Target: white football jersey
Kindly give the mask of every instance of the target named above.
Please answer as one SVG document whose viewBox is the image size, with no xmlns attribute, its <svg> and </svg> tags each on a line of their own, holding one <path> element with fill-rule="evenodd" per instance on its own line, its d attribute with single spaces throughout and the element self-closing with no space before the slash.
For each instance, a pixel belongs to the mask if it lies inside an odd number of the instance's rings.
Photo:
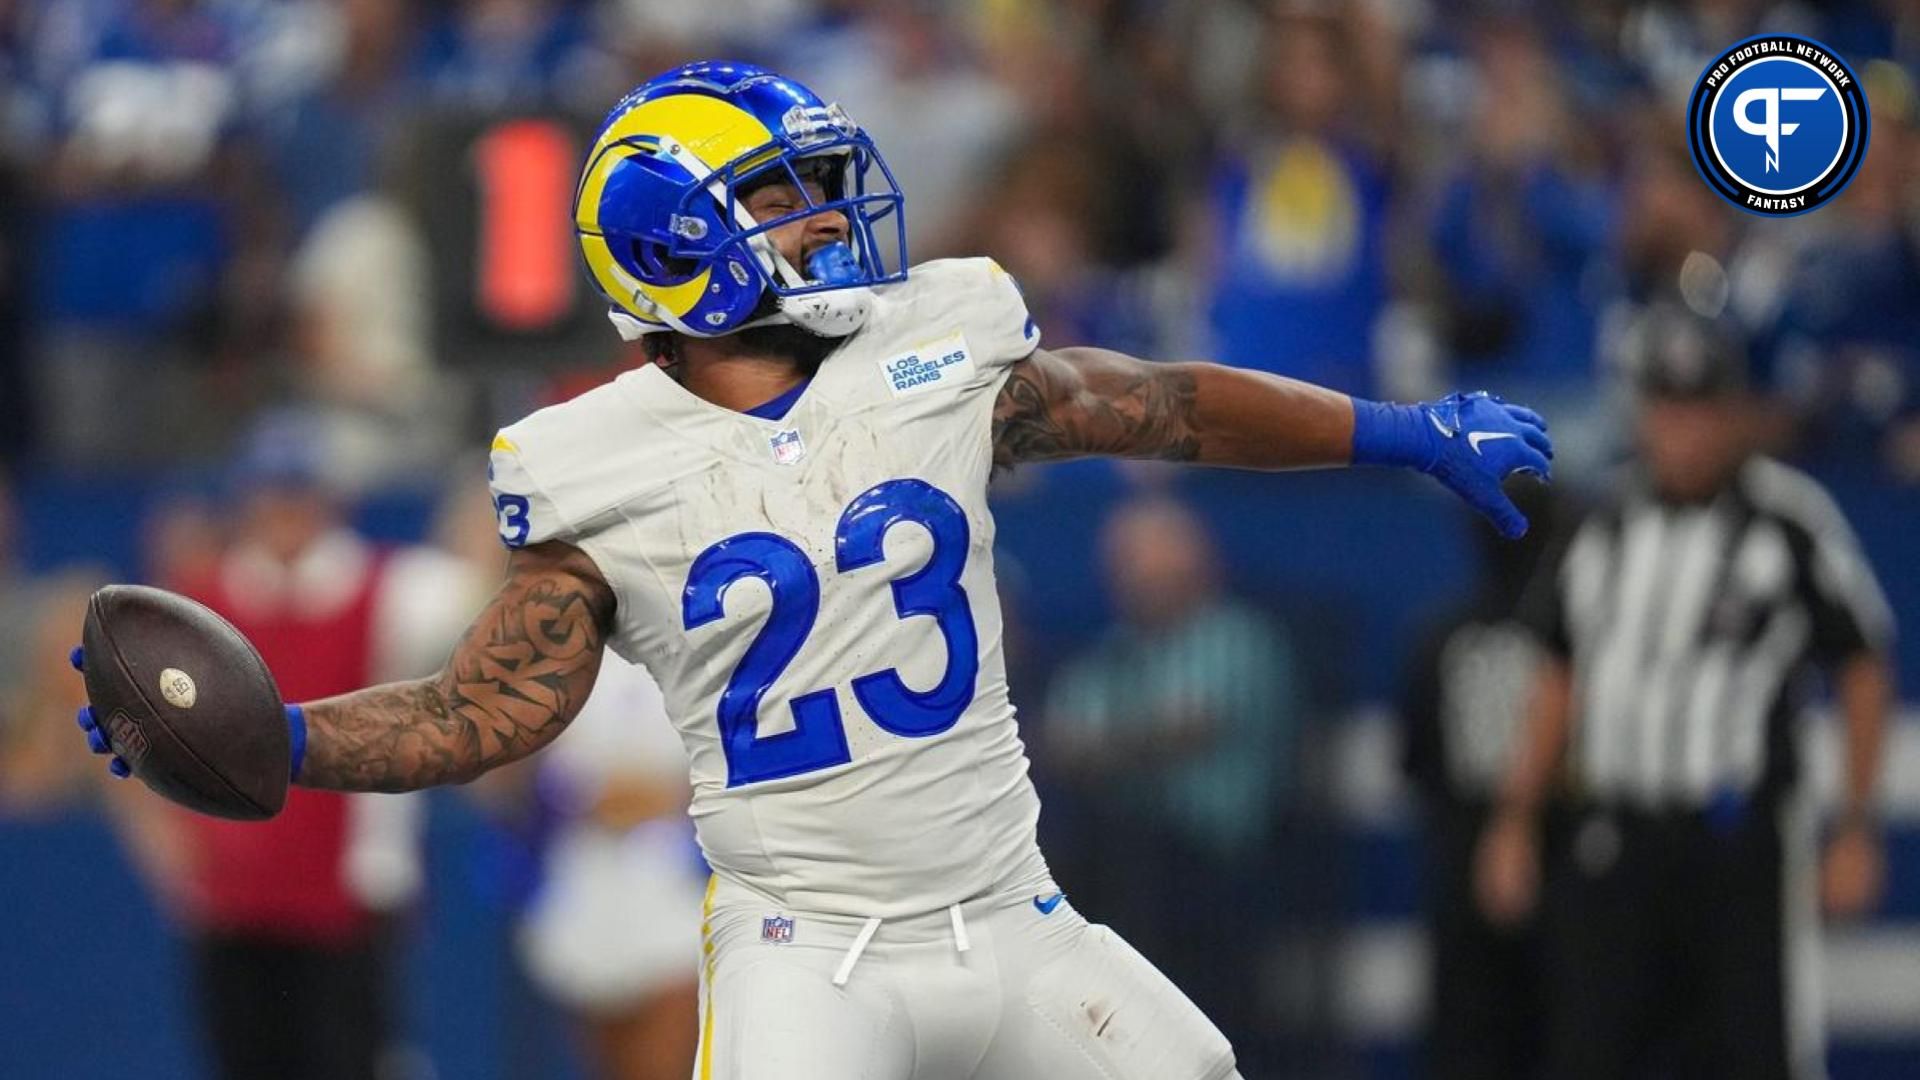
<svg viewBox="0 0 1920 1080">
<path fill-rule="evenodd" d="M 828 358 L 783 419 L 765 420 L 702 401 L 650 364 L 505 429 L 493 444 L 491 475 L 504 540 L 515 546 L 558 538 L 582 548 L 595 562 L 618 598 L 612 649 L 655 675 L 691 761 L 692 815 L 713 868 L 796 909 L 890 918 L 932 911 L 980 894 L 1037 861 L 1037 806 L 1006 685 L 988 503 L 993 403 L 1012 363 L 1032 353 L 1039 335 L 1011 278 L 988 259 L 929 262 L 878 293 L 870 319 Z"/>
</svg>

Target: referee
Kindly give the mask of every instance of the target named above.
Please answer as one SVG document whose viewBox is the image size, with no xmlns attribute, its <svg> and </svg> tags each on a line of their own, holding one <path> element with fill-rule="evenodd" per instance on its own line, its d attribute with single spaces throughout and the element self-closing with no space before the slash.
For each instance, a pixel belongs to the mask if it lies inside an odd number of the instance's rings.
<svg viewBox="0 0 1920 1080">
<path fill-rule="evenodd" d="M 1540 901 L 1548 964 L 1546 1074 L 1560 1080 L 1670 1074 L 1750 1080 L 1824 1075 L 1816 984 L 1810 835 L 1795 828 L 1796 726 L 1814 672 L 1827 674 L 1846 727 L 1844 798 L 1824 852 L 1818 888 L 1829 915 L 1860 914 L 1876 900 L 1884 870 L 1872 805 L 1891 690 L 1891 613 L 1839 509 L 1811 477 L 1755 453 L 1758 410 L 1746 389 L 1744 348 L 1714 327 L 1681 314 L 1656 312 L 1644 327 L 1634 376 L 1638 391 L 1638 457 L 1615 499 L 1583 523 L 1557 562 L 1537 583 L 1525 616 L 1546 649 L 1535 699 L 1476 862 L 1477 892 L 1490 918 L 1517 921 Z M 1539 841 L 1541 808 L 1562 777 L 1582 810 L 1563 858 L 1542 870 Z"/>
</svg>

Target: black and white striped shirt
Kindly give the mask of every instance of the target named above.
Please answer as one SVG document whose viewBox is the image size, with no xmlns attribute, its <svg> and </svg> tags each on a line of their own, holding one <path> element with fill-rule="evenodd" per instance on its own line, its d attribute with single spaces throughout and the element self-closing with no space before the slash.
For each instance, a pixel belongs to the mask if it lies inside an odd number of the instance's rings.
<svg viewBox="0 0 1920 1080">
<path fill-rule="evenodd" d="M 1574 731 L 1570 759 L 1582 795 L 1648 808 L 1698 808 L 1725 794 L 1770 794 L 1791 783 L 1797 770 L 1791 730 L 1813 668 L 1834 666 L 1861 652 L 1886 650 L 1894 630 L 1890 608 L 1849 526 L 1827 493 L 1808 475 L 1774 461 L 1756 457 L 1710 502 L 1686 505 L 1661 502 L 1642 482 L 1631 486 L 1616 503 L 1585 521 L 1535 596 L 1528 617 L 1549 649 L 1570 662 L 1574 679 Z"/>
</svg>

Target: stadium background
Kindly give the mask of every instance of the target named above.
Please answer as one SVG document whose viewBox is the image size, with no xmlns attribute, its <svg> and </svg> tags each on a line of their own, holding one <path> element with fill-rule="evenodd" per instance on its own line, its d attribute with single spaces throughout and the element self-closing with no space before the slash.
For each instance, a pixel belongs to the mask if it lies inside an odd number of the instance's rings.
<svg viewBox="0 0 1920 1080">
<path fill-rule="evenodd" d="M 1600 484 L 1628 425 L 1612 367 L 1623 325 L 1656 295 L 1740 326 L 1793 431 L 1792 457 L 1828 482 L 1855 523 L 1905 623 L 1920 617 L 1911 541 L 1920 525 L 1920 149 L 1914 134 L 1920 7 L 1909 3 L 1339 2 L 1306 5 L 1135 0 L 1001 0 L 951 5 L 844 0 L 0 0 L 0 600 L 16 630 L 37 617 L 25 599 L 53 580 L 142 577 L 178 533 L 153 528 L 173 507 L 220 504 L 236 463 L 266 429 L 317 444 L 364 531 L 395 544 L 422 540 L 441 497 L 476 482 L 491 429 L 626 363 L 572 255 L 565 217 L 582 136 L 623 89 L 676 60 L 715 54 L 765 61 L 806 80 L 871 128 L 908 192 L 913 255 L 991 253 L 1018 277 L 1050 344 L 1098 343 L 1160 357 L 1211 356 L 1385 398 L 1481 386 L 1536 404 L 1554 423 L 1569 488 Z M 1195 506 L 1214 532 L 1232 588 L 1289 626 L 1305 701 L 1290 800 L 1303 840 L 1273 919 L 1305 944 L 1273 966 L 1290 1038 L 1312 1045 L 1315 1075 L 1407 1075 L 1419 1013 L 1418 841 L 1398 774 L 1390 705 L 1422 621 L 1463 595 L 1476 575 L 1475 525 L 1429 484 L 1388 474 L 1267 478 L 1094 464 L 1031 469 L 997 492 L 1007 599 L 1020 630 L 1015 692 L 1036 725 L 1049 674 L 1110 619 L 1096 555 L 1099 521 L 1128 492 L 1166 489 Z M 0 775 L 0 1076 L 63 1078 L 198 1075 L 174 941 L 104 823 L 76 735 L 65 760 Z M 1710 196 L 1684 156 L 1680 103 L 1709 52 L 1760 29 L 1811 33 L 1851 61 L 1870 86 L 1873 149 L 1854 187 L 1829 210 L 1789 222 L 1748 218 Z M 438 1076 L 478 1080 L 555 1075 L 565 1041 L 513 967 L 498 845 L 469 803 L 444 792 L 430 802 L 428 894 L 412 919 L 404 1023 Z M 1892 737 L 1886 774 L 1890 893 L 1874 920 L 1832 931 L 1827 949 L 1835 1076 L 1910 1076 L 1920 1072 L 1920 717 L 1908 711 Z M 1905 687 L 1920 686 L 1920 641 L 1910 632 L 1898 657 Z M 0 703 L 40 674 L 0 667 Z M 34 717 L 0 712 L 13 745 Z"/>
</svg>

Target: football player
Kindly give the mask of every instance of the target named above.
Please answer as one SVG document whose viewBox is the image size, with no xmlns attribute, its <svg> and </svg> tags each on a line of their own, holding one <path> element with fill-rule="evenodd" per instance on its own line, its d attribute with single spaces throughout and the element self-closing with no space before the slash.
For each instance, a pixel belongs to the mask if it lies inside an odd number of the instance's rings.
<svg viewBox="0 0 1920 1080">
<path fill-rule="evenodd" d="M 1097 454 L 1263 469 L 1395 464 L 1430 472 L 1515 536 L 1527 525 L 1499 487 L 1515 471 L 1547 475 L 1551 448 L 1539 416 L 1481 393 L 1411 407 L 1370 403 L 1285 378 L 1200 363 L 1153 363 L 1090 347 L 1045 351 L 1012 279 L 987 258 L 904 266 L 902 199 L 875 145 L 845 113 L 791 80 L 749 65 L 708 61 L 648 81 L 614 108 L 591 151 L 577 192 L 576 225 L 587 263 L 623 336 L 643 339 L 650 363 L 500 431 L 490 465 L 501 534 L 512 553 L 508 577 L 439 675 L 290 707 L 298 783 L 332 789 L 402 791 L 467 780 L 551 742 L 585 701 L 607 647 L 658 678 L 692 763 L 693 814 L 712 875 L 705 899 L 700 1080 L 1031 1079 L 1213 1080 L 1238 1075 L 1228 1042 L 1150 962 L 1066 902 L 1035 843 L 1038 808 L 1006 683 L 987 491 L 992 473 L 1022 463 Z"/>
</svg>

